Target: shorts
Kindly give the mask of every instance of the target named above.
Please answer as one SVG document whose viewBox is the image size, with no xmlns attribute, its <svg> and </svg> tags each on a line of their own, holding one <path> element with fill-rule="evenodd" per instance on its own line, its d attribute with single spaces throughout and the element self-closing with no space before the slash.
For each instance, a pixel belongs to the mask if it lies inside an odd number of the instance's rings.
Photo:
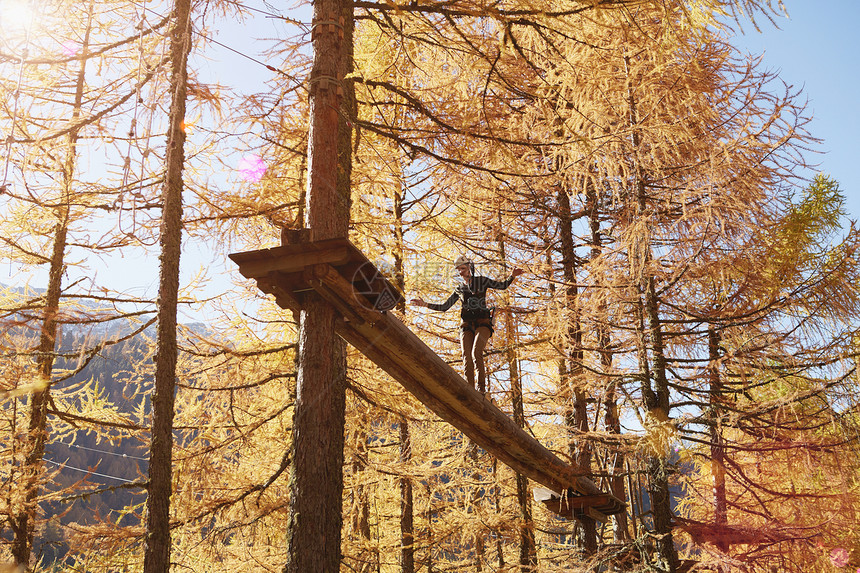
<svg viewBox="0 0 860 573">
<path fill-rule="evenodd" d="M 480 319 L 464 320 L 461 324 L 460 329 L 461 333 L 468 331 L 474 333 L 481 327 L 489 328 L 491 337 L 494 331 L 492 319 L 488 318 L 478 318 Z"/>
</svg>

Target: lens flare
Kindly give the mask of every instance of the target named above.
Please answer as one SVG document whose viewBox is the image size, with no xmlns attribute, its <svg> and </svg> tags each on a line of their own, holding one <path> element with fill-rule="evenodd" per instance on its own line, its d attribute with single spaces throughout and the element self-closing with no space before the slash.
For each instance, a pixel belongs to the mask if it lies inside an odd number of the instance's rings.
<svg viewBox="0 0 860 573">
<path fill-rule="evenodd" d="M 79 51 L 79 47 L 78 43 L 71 41 L 67 41 L 62 44 L 61 49 L 63 54 L 68 57 L 73 57 L 77 55 Z"/>
<path fill-rule="evenodd" d="M 846 549 L 839 547 L 832 550 L 830 554 L 830 560 L 834 567 L 841 568 L 845 567 L 849 563 L 850 557 L 848 552 Z"/>
<path fill-rule="evenodd" d="M 259 182 L 267 169 L 267 166 L 263 159 L 255 155 L 249 155 L 242 158 L 239 162 L 238 169 L 243 179 L 250 182 Z"/>
</svg>

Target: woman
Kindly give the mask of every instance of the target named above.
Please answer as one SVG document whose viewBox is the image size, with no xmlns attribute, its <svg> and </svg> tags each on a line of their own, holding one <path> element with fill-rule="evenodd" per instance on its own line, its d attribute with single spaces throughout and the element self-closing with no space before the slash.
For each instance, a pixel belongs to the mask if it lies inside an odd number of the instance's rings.
<svg viewBox="0 0 860 573">
<path fill-rule="evenodd" d="M 483 352 L 486 345 L 493 332 L 492 313 L 486 302 L 486 293 L 488 289 L 503 290 L 510 286 L 523 271 L 516 267 L 506 281 L 498 281 L 475 274 L 473 261 L 462 255 L 455 261 L 454 265 L 463 282 L 455 287 L 454 291 L 446 301 L 440 304 L 428 303 L 421 298 L 412 299 L 411 304 L 437 311 L 447 311 L 459 298 L 462 302 L 460 336 L 465 375 L 468 382 L 475 388 L 475 369 L 478 375 L 477 388 L 482 394 L 486 392 Z"/>
</svg>

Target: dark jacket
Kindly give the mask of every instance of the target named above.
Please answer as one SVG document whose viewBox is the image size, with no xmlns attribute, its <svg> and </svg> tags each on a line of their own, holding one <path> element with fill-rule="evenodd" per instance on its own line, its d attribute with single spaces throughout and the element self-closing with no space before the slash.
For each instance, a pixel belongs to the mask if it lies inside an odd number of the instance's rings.
<svg viewBox="0 0 860 573">
<path fill-rule="evenodd" d="M 461 317 L 464 321 L 472 321 L 491 318 L 492 314 L 486 300 L 487 289 L 504 290 L 512 283 L 513 276 L 504 281 L 498 281 L 482 276 L 472 276 L 468 284 L 462 283 L 458 284 L 453 292 L 445 302 L 440 304 L 428 303 L 427 308 L 437 311 L 447 311 L 459 298 L 462 302 Z"/>
</svg>

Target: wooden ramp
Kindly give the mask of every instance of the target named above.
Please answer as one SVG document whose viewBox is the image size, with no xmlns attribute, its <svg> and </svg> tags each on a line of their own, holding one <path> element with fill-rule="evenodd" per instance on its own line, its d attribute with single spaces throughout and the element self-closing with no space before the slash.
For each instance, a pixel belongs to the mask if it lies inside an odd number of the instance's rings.
<svg viewBox="0 0 860 573">
<path fill-rule="evenodd" d="M 338 334 L 389 374 L 432 411 L 512 469 L 562 495 L 544 503 L 559 514 L 571 517 L 589 516 L 597 519 L 625 511 L 625 504 L 610 494 L 601 492 L 593 482 L 553 454 L 468 383 L 398 319 L 387 312 L 403 299 L 402 295 L 366 257 L 346 239 L 332 239 L 321 241 L 289 244 L 278 247 L 229 255 L 245 278 L 255 279 L 261 291 L 273 295 L 279 307 L 299 312 L 308 293 L 316 292 L 337 309 L 344 319 L 337 324 Z"/>
</svg>

